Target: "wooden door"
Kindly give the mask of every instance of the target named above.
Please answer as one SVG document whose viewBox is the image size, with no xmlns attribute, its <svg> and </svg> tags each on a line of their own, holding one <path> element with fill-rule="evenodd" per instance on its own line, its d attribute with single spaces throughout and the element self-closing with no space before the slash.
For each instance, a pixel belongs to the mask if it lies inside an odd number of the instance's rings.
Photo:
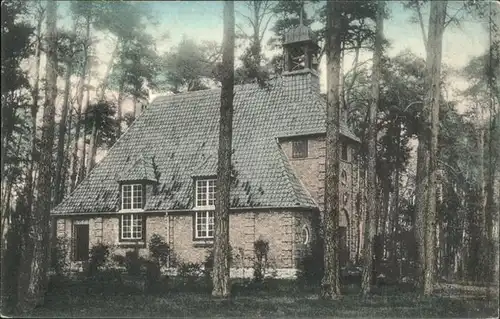
<svg viewBox="0 0 500 319">
<path fill-rule="evenodd" d="M 75 261 L 81 261 L 88 260 L 89 256 L 89 224 L 84 224 L 80 225 L 74 225 L 75 243 Z"/>
</svg>

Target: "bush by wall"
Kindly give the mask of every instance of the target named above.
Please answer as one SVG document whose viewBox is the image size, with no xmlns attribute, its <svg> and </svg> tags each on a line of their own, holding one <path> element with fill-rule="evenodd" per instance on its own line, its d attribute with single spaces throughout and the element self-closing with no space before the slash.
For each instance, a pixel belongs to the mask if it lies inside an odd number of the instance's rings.
<svg viewBox="0 0 500 319">
<path fill-rule="evenodd" d="M 311 249 L 299 260 L 298 267 L 297 279 L 299 283 L 306 285 L 315 286 L 319 286 L 323 277 L 324 273 L 324 259 L 323 242 L 321 238 L 316 238 L 311 244 Z"/>
<path fill-rule="evenodd" d="M 261 239 L 256 240 L 254 243 L 255 260 L 254 265 L 254 281 L 258 282 L 262 282 L 265 276 L 265 271 L 267 267 L 268 263 L 269 243 L 268 241 Z"/>
<path fill-rule="evenodd" d="M 107 244 L 99 243 L 93 246 L 90 250 L 89 254 L 88 269 L 88 275 L 93 276 L 97 274 L 101 270 L 102 270 L 105 265 L 110 254 L 110 248 Z"/>
<path fill-rule="evenodd" d="M 141 269 L 144 263 L 144 259 L 139 256 L 139 249 L 137 246 L 131 251 L 127 251 L 125 255 L 125 265 L 128 275 L 133 276 L 139 276 L 141 273 Z"/>
<path fill-rule="evenodd" d="M 163 237 L 157 234 L 153 234 L 149 242 L 149 250 L 151 258 L 160 268 L 168 265 L 171 256 L 171 251 L 170 247 Z"/>
<path fill-rule="evenodd" d="M 58 236 L 55 241 L 54 245 L 52 245 L 51 250 L 51 266 L 56 276 L 64 276 L 68 270 L 69 264 L 69 239 L 65 236 Z"/>
</svg>

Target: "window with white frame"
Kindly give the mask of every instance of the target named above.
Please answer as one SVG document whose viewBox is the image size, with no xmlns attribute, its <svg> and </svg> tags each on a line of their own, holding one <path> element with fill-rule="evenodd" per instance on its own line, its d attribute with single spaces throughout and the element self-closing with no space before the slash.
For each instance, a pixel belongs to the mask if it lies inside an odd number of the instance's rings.
<svg viewBox="0 0 500 319">
<path fill-rule="evenodd" d="M 195 237 L 201 239 L 213 238 L 214 234 L 214 211 L 197 211 L 195 214 L 195 222 L 196 228 L 195 233 Z"/>
<path fill-rule="evenodd" d="M 141 215 L 137 214 L 125 214 L 121 216 L 121 239 L 128 240 L 141 240 L 143 236 L 143 220 Z"/>
<path fill-rule="evenodd" d="M 216 180 L 214 179 L 209 179 L 205 180 L 196 180 L 196 207 L 209 207 L 214 208 L 215 204 Z"/>
<path fill-rule="evenodd" d="M 308 225 L 304 225 L 302 229 L 302 236 L 303 244 L 306 245 L 310 242 L 310 232 L 308 227 L 306 226 Z"/>
<path fill-rule="evenodd" d="M 140 184 L 129 184 L 127 185 L 122 185 L 122 210 L 143 209 L 143 186 Z"/>
<path fill-rule="evenodd" d="M 212 239 L 214 235 L 214 213 L 215 205 L 216 183 L 216 179 L 205 179 L 203 180 L 197 180 L 195 189 L 196 197 L 195 209 L 204 209 L 195 212 L 195 239 Z"/>
</svg>

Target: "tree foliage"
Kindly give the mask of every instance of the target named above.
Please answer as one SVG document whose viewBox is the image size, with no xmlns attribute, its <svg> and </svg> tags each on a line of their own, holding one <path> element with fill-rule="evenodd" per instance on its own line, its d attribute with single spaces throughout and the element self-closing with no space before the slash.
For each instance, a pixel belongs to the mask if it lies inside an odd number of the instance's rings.
<svg viewBox="0 0 500 319">
<path fill-rule="evenodd" d="M 205 42 L 198 44 L 194 41 L 184 36 L 178 45 L 161 57 L 159 67 L 162 70 L 157 80 L 161 87 L 166 88 L 175 93 L 186 91 L 195 91 L 207 89 L 210 80 L 216 79 L 220 79 L 220 64 L 215 65 L 219 60 L 221 56 L 220 49 L 216 43 L 210 42 Z"/>
</svg>

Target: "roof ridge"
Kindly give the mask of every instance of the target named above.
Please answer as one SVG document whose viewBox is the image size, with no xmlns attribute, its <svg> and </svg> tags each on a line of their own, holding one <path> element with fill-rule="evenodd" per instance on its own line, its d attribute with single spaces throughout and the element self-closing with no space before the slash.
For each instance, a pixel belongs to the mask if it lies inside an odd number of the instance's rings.
<svg viewBox="0 0 500 319">
<path fill-rule="evenodd" d="M 167 99 L 178 97 L 192 96 L 199 95 L 202 93 L 214 92 L 222 90 L 220 86 L 215 88 L 210 88 L 201 90 L 191 91 L 186 91 L 177 93 L 161 95 L 155 97 L 149 104 L 151 105 L 160 101 Z M 249 87 L 254 87 L 258 85 L 257 83 L 243 83 L 241 84 L 236 84 L 235 83 L 234 88 L 239 90 L 246 89 Z"/>
</svg>

